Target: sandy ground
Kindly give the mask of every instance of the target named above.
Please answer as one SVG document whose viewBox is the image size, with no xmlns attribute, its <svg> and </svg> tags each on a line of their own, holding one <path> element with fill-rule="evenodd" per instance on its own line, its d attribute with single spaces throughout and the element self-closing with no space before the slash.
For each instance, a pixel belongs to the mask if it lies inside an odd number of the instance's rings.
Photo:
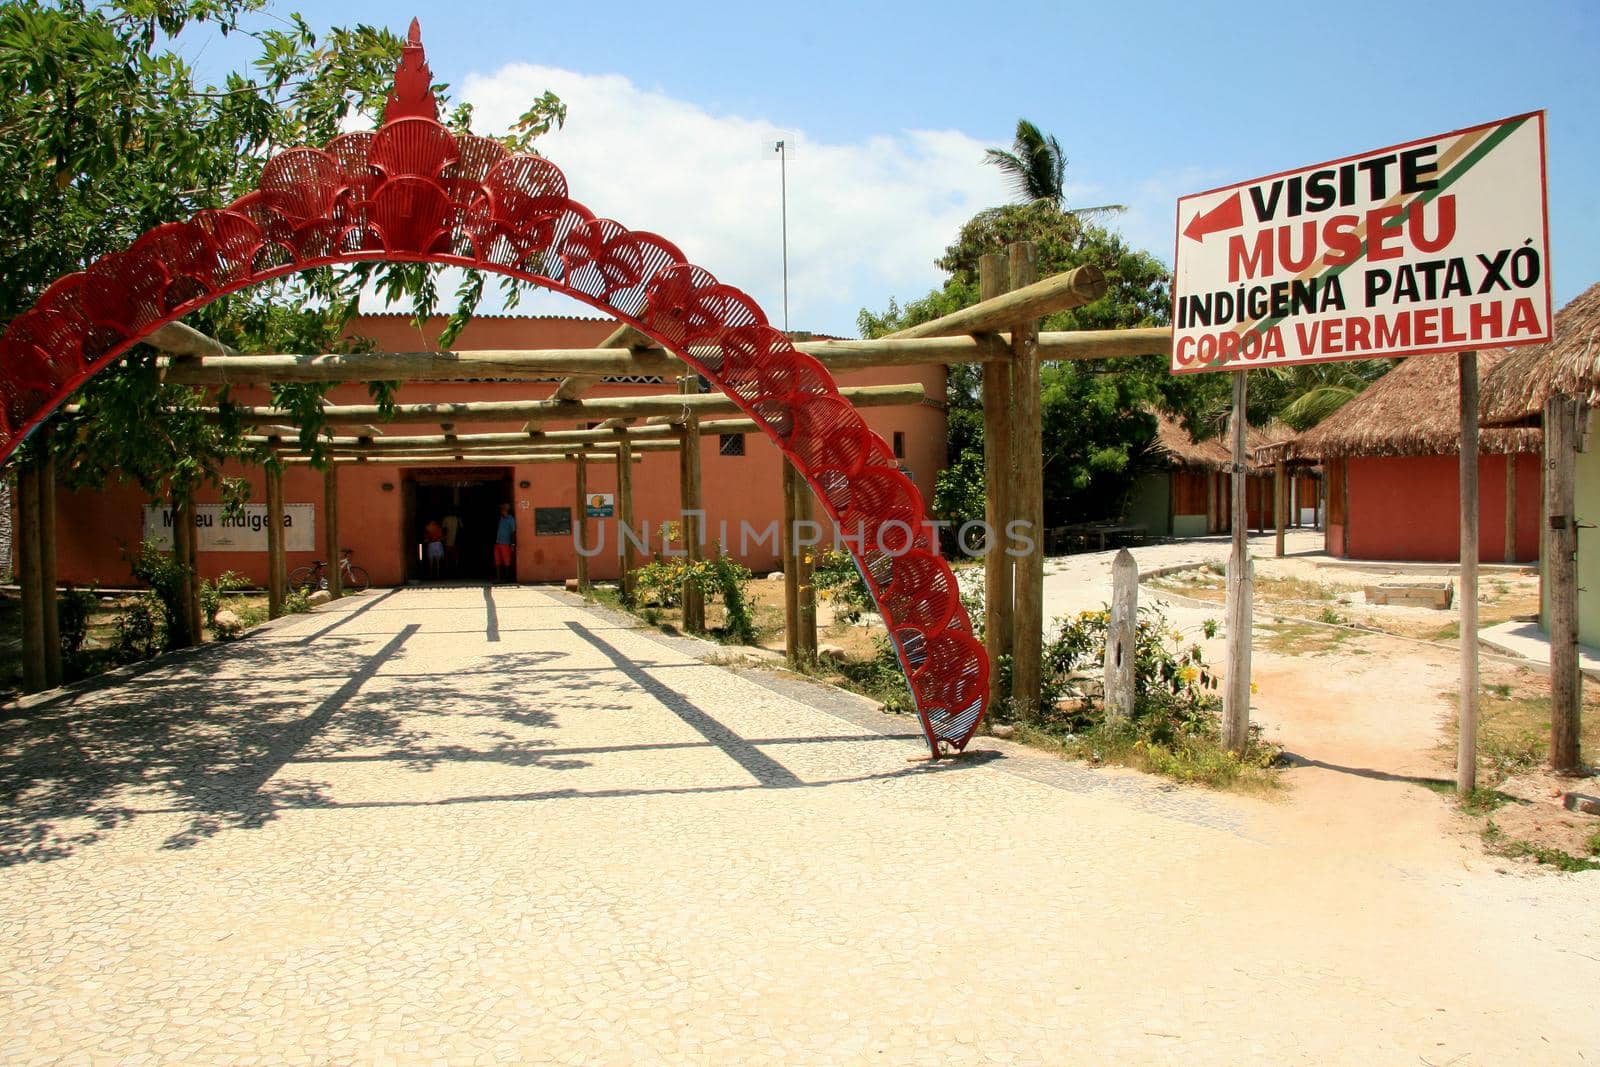
<svg viewBox="0 0 1600 1067">
<path fill-rule="evenodd" d="M 41 701 L 0 729 L 0 1052 L 9 1062 L 775 1064 L 1580 1064 L 1594 1061 L 1593 989 L 1600 983 L 1600 876 L 1503 875 L 1446 832 L 1446 807 L 1406 783 L 1372 778 L 1408 767 L 1350 722 L 1295 747 L 1348 771 L 1307 765 L 1285 798 L 1263 800 L 1174 787 L 1127 771 L 1093 770 L 989 738 L 969 758 L 928 765 L 911 725 L 846 694 L 758 671 L 733 673 L 705 663 L 711 645 L 659 636 L 549 590 L 443 588 L 370 595 L 117 678 Z M 1428 679 L 1408 688 L 1301 667 L 1285 693 L 1409 716 Z M 1300 730 L 1268 684 L 1260 713 Z"/>
</svg>

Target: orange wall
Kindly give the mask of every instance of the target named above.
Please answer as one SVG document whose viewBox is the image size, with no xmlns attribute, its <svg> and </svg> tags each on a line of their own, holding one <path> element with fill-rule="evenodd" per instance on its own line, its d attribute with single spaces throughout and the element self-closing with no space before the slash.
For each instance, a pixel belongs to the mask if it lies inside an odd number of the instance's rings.
<svg viewBox="0 0 1600 1067">
<path fill-rule="evenodd" d="M 1356 559 L 1432 561 L 1453 561 L 1459 558 L 1459 464 L 1456 456 L 1412 456 L 1408 457 L 1352 458 L 1347 461 L 1349 512 L 1346 528 L 1338 529 L 1330 522 L 1327 540 L 1329 551 Z M 1505 545 L 1505 456 L 1493 455 L 1480 457 L 1480 561 L 1503 562 Z M 1516 560 L 1525 562 L 1538 559 L 1541 470 L 1539 457 L 1533 453 L 1516 456 L 1517 510 Z M 1346 539 L 1341 553 L 1339 535 Z"/>
<path fill-rule="evenodd" d="M 727 523 L 731 550 L 755 571 L 772 570 L 777 558 L 770 540 L 739 554 L 740 520 L 759 526 L 782 519 L 780 450 L 760 433 L 750 433 L 743 457 L 721 456 L 716 435 L 701 436 L 702 485 L 708 537 L 715 538 L 722 523 Z M 119 585 L 131 580 L 121 548 L 137 548 L 146 496 L 135 487 L 117 487 L 93 493 L 61 494 L 58 566 L 62 581 Z M 399 583 L 406 575 L 401 486 L 408 467 L 347 463 L 339 475 L 341 542 L 379 585 Z M 905 465 L 926 501 L 945 462 L 944 367 L 877 368 L 838 375 L 840 386 L 920 382 L 938 405 L 861 410 L 868 424 L 890 443 L 896 430 L 905 433 Z M 573 465 L 541 463 L 513 468 L 514 506 L 519 523 L 518 579 L 525 581 L 560 581 L 575 574 L 576 554 L 571 537 L 534 535 L 534 508 L 576 506 Z M 615 325 L 604 319 L 481 317 L 468 324 L 454 350 L 589 347 L 605 337 Z M 635 520 L 659 523 L 679 517 L 677 452 L 647 452 L 634 467 Z M 538 399 L 549 396 L 555 383 L 417 383 L 401 388 L 399 402 Z M 381 350 L 431 350 L 441 319 L 420 335 L 405 316 L 366 316 L 355 327 Z M 322 556 L 322 473 L 292 465 L 285 476 L 285 503 L 315 505 L 317 552 L 290 554 L 289 568 Z M 206 578 L 231 569 L 265 583 L 265 552 L 201 552 L 200 568 Z M 598 579 L 617 575 L 615 520 L 591 520 L 591 528 L 604 527 L 606 551 L 590 559 L 590 573 Z M 590 389 L 588 397 L 661 394 L 672 388 L 661 384 L 602 384 Z M 615 492 L 615 464 L 596 462 L 588 464 L 589 492 Z M 369 402 L 363 385 L 336 388 L 330 401 L 344 404 Z M 521 424 L 459 424 L 458 434 L 521 429 Z M 390 434 L 437 434 L 437 426 L 396 424 L 386 428 Z M 226 472 L 252 479 L 252 502 L 265 500 L 260 473 L 240 469 Z M 235 389 L 240 402 L 266 403 L 264 390 Z M 217 503 L 217 493 L 204 491 L 198 502 Z M 497 466 L 491 458 L 467 464 L 476 467 Z M 547 429 L 569 428 L 576 424 L 549 423 Z"/>
</svg>

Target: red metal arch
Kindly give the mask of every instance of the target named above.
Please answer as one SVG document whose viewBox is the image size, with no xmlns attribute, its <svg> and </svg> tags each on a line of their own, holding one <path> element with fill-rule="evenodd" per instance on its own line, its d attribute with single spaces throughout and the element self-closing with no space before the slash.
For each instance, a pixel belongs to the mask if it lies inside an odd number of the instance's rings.
<svg viewBox="0 0 1600 1067">
<path fill-rule="evenodd" d="M 648 334 L 723 391 L 786 453 L 843 532 L 897 649 L 932 751 L 966 746 L 985 711 L 989 664 L 959 598 L 956 579 L 923 525 L 923 502 L 886 445 L 841 396 L 826 369 L 770 326 L 753 299 L 689 262 L 671 241 L 597 217 L 571 197 L 562 171 L 543 157 L 510 154 L 497 140 L 451 133 L 439 120 L 415 20 L 382 124 L 376 131 L 343 134 L 325 146 L 289 148 L 266 163 L 257 189 L 224 208 L 156 227 L 128 247 L 56 282 L 0 336 L 0 464 L 30 431 L 90 377 L 163 325 L 230 292 L 311 267 L 361 261 L 415 261 L 492 271 L 546 286 L 615 316 Z"/>
</svg>

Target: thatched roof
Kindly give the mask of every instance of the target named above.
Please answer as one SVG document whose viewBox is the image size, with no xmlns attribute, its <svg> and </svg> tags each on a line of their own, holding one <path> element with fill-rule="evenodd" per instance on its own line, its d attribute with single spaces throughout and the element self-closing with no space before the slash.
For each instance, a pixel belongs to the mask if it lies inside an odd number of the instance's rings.
<svg viewBox="0 0 1600 1067">
<path fill-rule="evenodd" d="M 1481 420 L 1488 425 L 1507 425 L 1538 418 L 1549 395 L 1558 391 L 1574 397 L 1592 407 L 1600 407 L 1600 283 L 1595 284 L 1555 314 L 1552 340 L 1542 345 L 1514 348 L 1483 384 Z"/>
<path fill-rule="evenodd" d="M 1176 418 L 1161 412 L 1151 412 L 1158 421 L 1157 433 L 1152 443 L 1152 451 L 1167 458 L 1171 466 L 1220 471 L 1226 471 L 1232 462 L 1228 448 L 1215 438 L 1197 442 Z"/>
<path fill-rule="evenodd" d="M 1458 454 L 1460 433 L 1458 359 L 1445 353 L 1408 358 L 1318 425 L 1295 438 L 1289 449 L 1296 457 L 1336 457 Z M 1538 430 L 1481 430 L 1479 450 L 1485 453 L 1537 452 L 1541 438 Z M 1507 355 L 1504 351 L 1480 351 L 1478 362 L 1480 381 L 1492 374 Z"/>
<path fill-rule="evenodd" d="M 1167 458 L 1171 466 L 1226 472 L 1230 470 L 1232 461 L 1230 440 L 1224 435 L 1197 442 L 1180 421 L 1165 413 L 1151 411 L 1158 423 L 1156 436 L 1152 443 L 1152 451 Z M 1246 427 L 1246 445 L 1252 469 L 1263 465 L 1258 452 L 1283 442 L 1292 436 L 1292 430 L 1281 423 L 1275 422 L 1264 428 Z"/>
</svg>

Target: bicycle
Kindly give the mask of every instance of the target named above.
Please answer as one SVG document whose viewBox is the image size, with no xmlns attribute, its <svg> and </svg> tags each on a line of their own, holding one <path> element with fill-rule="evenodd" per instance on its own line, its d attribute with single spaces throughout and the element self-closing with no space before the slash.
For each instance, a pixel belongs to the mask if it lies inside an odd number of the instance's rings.
<svg viewBox="0 0 1600 1067">
<path fill-rule="evenodd" d="M 304 593 L 327 589 L 326 561 L 316 559 L 311 565 L 298 567 L 288 575 L 288 584 L 291 589 Z M 342 589 L 353 592 L 364 592 L 370 585 L 370 577 L 365 569 L 351 562 L 352 549 L 341 549 L 339 567 Z"/>
</svg>

